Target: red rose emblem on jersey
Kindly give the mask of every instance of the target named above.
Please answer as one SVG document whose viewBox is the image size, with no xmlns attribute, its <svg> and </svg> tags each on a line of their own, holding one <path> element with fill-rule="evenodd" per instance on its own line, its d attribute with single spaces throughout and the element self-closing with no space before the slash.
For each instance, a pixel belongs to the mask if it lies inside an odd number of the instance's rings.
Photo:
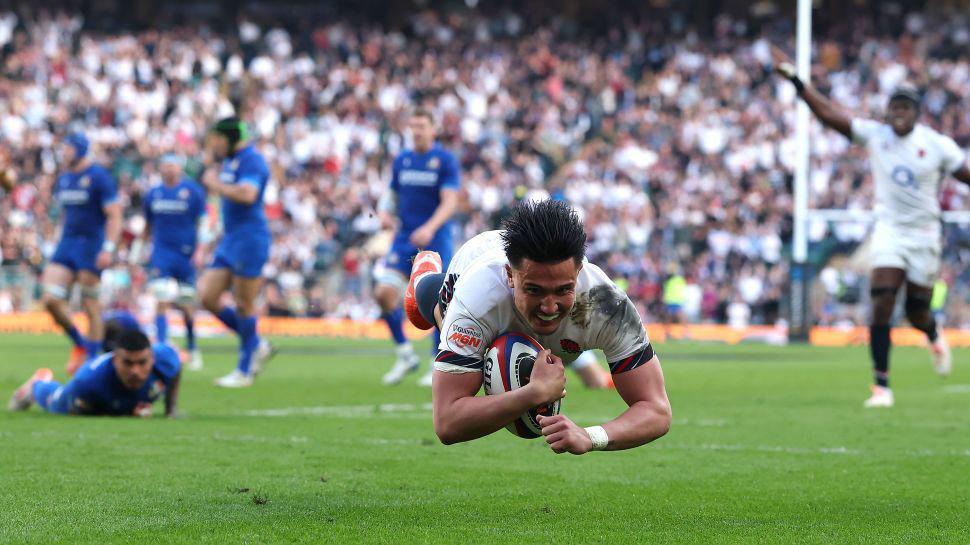
<svg viewBox="0 0 970 545">
<path fill-rule="evenodd" d="M 570 339 L 563 339 L 560 341 L 560 345 L 563 350 L 568 353 L 581 353 L 583 350 L 579 343 Z"/>
</svg>

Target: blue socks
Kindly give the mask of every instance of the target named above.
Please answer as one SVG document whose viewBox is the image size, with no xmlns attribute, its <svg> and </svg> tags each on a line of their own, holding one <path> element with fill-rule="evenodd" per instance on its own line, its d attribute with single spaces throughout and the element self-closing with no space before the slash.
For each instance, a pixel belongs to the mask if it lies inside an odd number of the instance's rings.
<svg viewBox="0 0 970 545">
<path fill-rule="evenodd" d="M 228 307 L 224 307 L 217 315 L 218 319 L 229 328 L 235 332 L 240 333 L 240 321 L 235 309 Z"/>
<path fill-rule="evenodd" d="M 189 315 L 184 318 L 185 322 L 186 336 L 187 349 L 190 351 L 194 351 L 196 348 L 196 342 L 194 332 L 194 321 Z"/>
<path fill-rule="evenodd" d="M 239 359 L 237 367 L 239 371 L 247 375 L 250 374 L 251 365 L 253 356 L 259 344 L 259 338 L 257 334 L 257 316 L 247 316 L 239 320 L 240 351 L 239 355 Z"/>
<path fill-rule="evenodd" d="M 156 338 L 158 342 L 163 344 L 167 342 L 168 328 L 167 318 L 164 313 L 158 313 L 155 318 L 156 332 Z"/>
<path fill-rule="evenodd" d="M 156 314 L 155 322 L 156 328 L 156 338 L 159 343 L 166 343 L 168 336 L 168 324 L 166 315 L 164 313 Z M 196 345 L 194 331 L 194 323 L 192 318 L 183 314 L 184 324 L 185 325 L 187 350 L 192 351 L 196 349 Z M 235 330 L 238 329 L 238 318 L 234 310 L 230 308 L 225 308 L 218 317 L 225 324 Z M 235 323 L 237 327 L 232 327 L 229 322 Z"/>
<path fill-rule="evenodd" d="M 85 340 L 76 327 L 72 325 L 69 329 L 66 330 L 66 333 L 76 347 L 85 347 Z"/>
<path fill-rule="evenodd" d="M 389 313 L 382 314 L 381 317 L 387 324 L 396 345 L 404 344 L 408 342 L 403 330 L 403 321 L 404 317 L 403 312 L 403 308 L 399 306 L 399 307 Z"/>
</svg>

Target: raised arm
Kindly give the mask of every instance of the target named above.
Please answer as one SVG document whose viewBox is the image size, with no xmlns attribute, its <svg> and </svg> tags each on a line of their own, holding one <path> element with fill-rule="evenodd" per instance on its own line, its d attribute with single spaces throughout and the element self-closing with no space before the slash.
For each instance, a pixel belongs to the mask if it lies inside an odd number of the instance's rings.
<svg viewBox="0 0 970 545">
<path fill-rule="evenodd" d="M 813 113 L 820 121 L 824 125 L 839 132 L 848 138 L 852 139 L 851 119 L 838 104 L 824 96 L 821 92 L 812 87 L 810 82 L 802 82 L 796 74 L 795 66 L 787 55 L 777 47 L 772 46 L 772 55 L 775 71 L 793 83 L 799 96 L 803 99 Z"/>
</svg>

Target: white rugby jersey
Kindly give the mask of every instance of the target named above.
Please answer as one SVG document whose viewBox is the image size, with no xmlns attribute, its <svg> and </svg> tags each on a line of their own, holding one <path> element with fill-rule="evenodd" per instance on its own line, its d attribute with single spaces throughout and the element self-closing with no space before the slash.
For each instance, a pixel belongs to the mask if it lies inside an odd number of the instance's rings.
<svg viewBox="0 0 970 545">
<path fill-rule="evenodd" d="M 640 316 L 626 294 L 616 286 L 599 267 L 585 261 L 578 277 L 574 307 L 555 332 L 549 335 L 538 335 L 514 307 L 512 288 L 508 287 L 506 269 L 507 261 L 499 231 L 489 231 L 472 238 L 461 247 L 448 267 L 441 303 L 447 304 L 443 318 L 441 336 L 435 369 L 451 373 L 482 372 L 485 354 L 494 339 L 505 332 L 527 333 L 567 363 L 573 361 L 586 349 L 602 349 L 614 374 L 629 371 L 652 360 L 653 352 Z"/>
<path fill-rule="evenodd" d="M 941 212 L 939 200 L 939 189 L 944 178 L 960 168 L 965 163 L 965 154 L 953 139 L 921 124 L 917 124 L 911 132 L 903 137 L 896 136 L 890 125 L 866 119 L 853 119 L 851 123 L 852 140 L 866 147 L 869 154 L 875 188 L 875 214 L 877 222 L 888 224 L 904 235 L 941 237 Z"/>
</svg>

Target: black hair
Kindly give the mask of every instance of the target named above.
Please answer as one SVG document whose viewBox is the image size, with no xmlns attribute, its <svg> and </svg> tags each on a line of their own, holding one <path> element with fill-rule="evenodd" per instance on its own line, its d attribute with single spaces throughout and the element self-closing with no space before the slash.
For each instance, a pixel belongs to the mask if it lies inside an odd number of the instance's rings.
<svg viewBox="0 0 970 545">
<path fill-rule="evenodd" d="M 583 224 L 575 210 L 563 201 L 549 199 L 541 201 L 525 200 L 515 205 L 503 223 L 502 237 L 506 256 L 513 267 L 520 266 L 524 257 L 537 263 L 548 264 L 561 262 L 567 259 L 573 259 L 578 266 L 584 258 L 587 239 Z"/>
<path fill-rule="evenodd" d="M 237 144 L 241 141 L 248 139 L 248 129 L 245 123 L 237 117 L 227 117 L 216 122 L 212 129 L 213 132 L 223 135 L 228 139 L 230 146 L 230 150 L 234 150 Z"/>
<path fill-rule="evenodd" d="M 104 337 L 102 343 L 103 352 L 112 352 L 117 345 L 119 338 L 124 331 L 124 328 L 120 321 L 112 319 L 113 320 L 107 320 L 104 324 Z"/>
<path fill-rule="evenodd" d="M 116 348 L 132 352 L 142 351 L 151 347 L 150 341 L 145 333 L 137 329 L 126 329 L 121 332 L 117 339 Z"/>
</svg>

